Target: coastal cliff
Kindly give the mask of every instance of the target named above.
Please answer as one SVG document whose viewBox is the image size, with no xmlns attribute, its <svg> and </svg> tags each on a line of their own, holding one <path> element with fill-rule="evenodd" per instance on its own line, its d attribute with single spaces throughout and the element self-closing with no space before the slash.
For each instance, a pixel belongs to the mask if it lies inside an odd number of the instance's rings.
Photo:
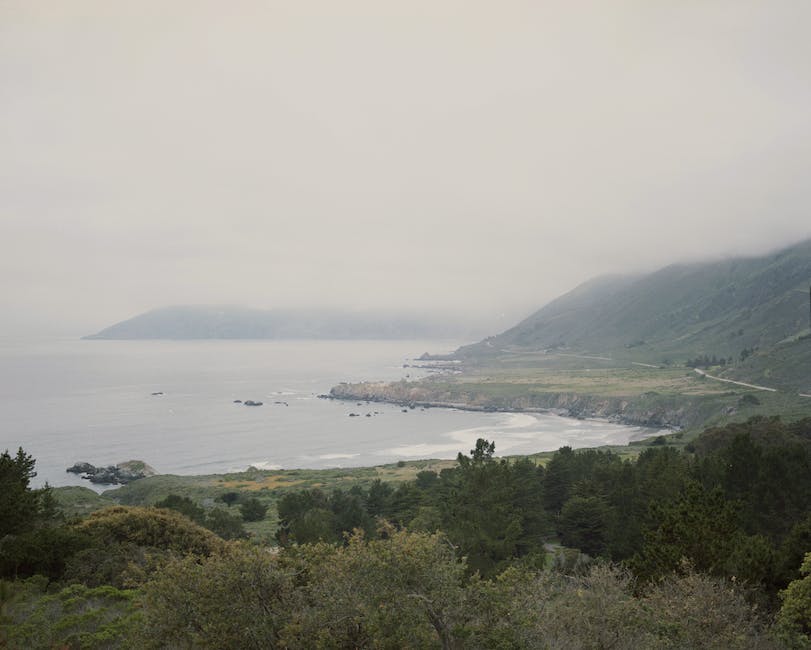
<svg viewBox="0 0 811 650">
<path fill-rule="evenodd" d="M 731 408 L 699 398 L 675 397 L 650 393 L 629 397 L 611 397 L 565 392 L 535 392 L 512 396 L 495 394 L 463 383 L 402 382 L 379 382 L 342 383 L 332 388 L 328 397 L 333 399 L 392 403 L 410 407 L 437 407 L 484 411 L 539 411 L 580 418 L 604 418 L 630 425 L 679 429 L 688 428 L 705 422 L 716 412 Z"/>
</svg>

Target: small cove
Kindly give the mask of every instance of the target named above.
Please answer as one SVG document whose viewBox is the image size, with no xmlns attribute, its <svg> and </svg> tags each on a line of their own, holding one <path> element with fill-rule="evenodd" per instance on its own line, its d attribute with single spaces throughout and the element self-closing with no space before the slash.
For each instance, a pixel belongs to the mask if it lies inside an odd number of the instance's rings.
<svg viewBox="0 0 811 650">
<path fill-rule="evenodd" d="M 241 471 L 251 465 L 261 468 L 321 468 L 371 465 L 418 458 L 454 458 L 459 451 L 468 452 L 479 436 L 495 441 L 497 454 L 519 454 L 556 449 L 563 445 L 582 447 L 624 443 L 651 434 L 649 430 L 602 421 L 573 419 L 538 413 L 492 413 L 446 409 L 404 409 L 392 404 L 343 402 L 317 398 L 341 381 L 415 379 L 424 371 L 404 366 L 425 351 L 442 352 L 456 348 L 456 341 L 89 341 L 63 340 L 55 341 L 2 341 L 0 350 L 0 449 L 22 447 L 37 459 L 37 485 L 89 485 L 64 469 L 79 460 L 103 466 L 131 459 L 143 459 L 161 473 L 190 475 Z M 257 408 L 234 402 L 248 399 L 264 402 Z"/>
</svg>

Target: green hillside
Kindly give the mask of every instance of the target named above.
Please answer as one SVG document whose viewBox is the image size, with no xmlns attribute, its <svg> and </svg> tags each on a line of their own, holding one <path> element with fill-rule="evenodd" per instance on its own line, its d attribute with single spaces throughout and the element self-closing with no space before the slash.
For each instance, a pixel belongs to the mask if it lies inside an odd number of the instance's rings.
<svg viewBox="0 0 811 650">
<path fill-rule="evenodd" d="M 514 327 L 499 335 L 460 349 L 456 355 L 471 360 L 497 355 L 503 352 L 556 349 L 659 364 L 664 362 L 683 363 L 692 357 L 705 354 L 738 360 L 744 350 L 758 349 L 761 355 L 778 343 L 795 337 L 809 326 L 809 284 L 811 280 L 811 239 L 781 251 L 760 257 L 742 258 L 695 264 L 669 266 L 650 274 L 633 276 L 606 276 L 589 281 L 551 302 Z M 795 352 L 805 343 L 811 346 L 811 340 L 795 341 Z"/>
<path fill-rule="evenodd" d="M 743 362 L 724 370 L 721 375 L 726 378 L 768 386 L 781 390 L 795 390 L 811 396 L 811 338 L 807 329 L 802 337 L 762 350 L 756 351 Z"/>
</svg>

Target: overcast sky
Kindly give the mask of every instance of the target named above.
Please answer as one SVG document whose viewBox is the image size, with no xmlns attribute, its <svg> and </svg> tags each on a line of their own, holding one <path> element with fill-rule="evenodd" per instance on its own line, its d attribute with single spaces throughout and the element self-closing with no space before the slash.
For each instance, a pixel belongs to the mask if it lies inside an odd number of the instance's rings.
<svg viewBox="0 0 811 650">
<path fill-rule="evenodd" d="M 500 329 L 595 274 L 643 269 L 710 256 L 758 253 L 811 236 L 811 2 L 771 0 L 520 1 L 378 0 L 181 1 L 177 0 L 0 0 L 0 333 L 39 332 L 87 333 L 159 305 L 231 303 L 257 307 L 342 306 L 354 309 L 446 310 Z"/>
</svg>

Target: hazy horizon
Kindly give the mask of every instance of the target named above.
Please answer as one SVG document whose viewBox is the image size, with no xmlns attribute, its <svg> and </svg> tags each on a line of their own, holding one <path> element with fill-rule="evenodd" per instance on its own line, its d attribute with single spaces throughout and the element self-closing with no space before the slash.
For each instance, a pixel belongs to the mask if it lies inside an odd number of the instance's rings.
<svg viewBox="0 0 811 650">
<path fill-rule="evenodd" d="M 811 190 L 805 178 L 811 163 L 811 42 L 805 35 L 811 4 L 797 1 L 714 0 L 702 3 L 600 2 L 413 2 L 396 6 L 359 0 L 342 3 L 240 0 L 225 7 L 216 2 L 126 3 L 4 0 L 0 13 L 0 334 L 87 334 L 157 307 L 188 304 L 233 304 L 253 308 L 315 308 L 436 314 L 473 322 L 483 331 L 499 332 L 584 281 L 601 274 L 650 271 L 672 263 L 764 253 L 811 237 Z"/>
</svg>

